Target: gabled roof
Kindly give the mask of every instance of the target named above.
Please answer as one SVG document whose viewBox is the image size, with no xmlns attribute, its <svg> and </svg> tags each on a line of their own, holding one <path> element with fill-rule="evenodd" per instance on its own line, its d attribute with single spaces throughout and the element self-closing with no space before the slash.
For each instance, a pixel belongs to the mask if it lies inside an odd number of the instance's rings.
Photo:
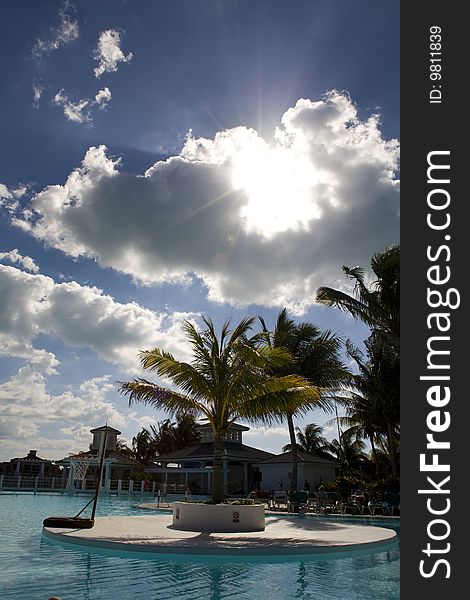
<svg viewBox="0 0 470 600">
<path fill-rule="evenodd" d="M 320 456 L 312 455 L 302 451 L 298 451 L 298 463 L 311 463 L 327 465 L 334 466 L 338 466 L 340 462 L 335 459 L 328 459 Z M 273 456 L 263 460 L 259 461 L 258 460 L 258 464 L 275 464 L 292 463 L 292 452 L 288 452 Z"/>
<path fill-rule="evenodd" d="M 104 431 L 113 432 L 119 435 L 122 433 L 118 430 L 107 425 L 103 426 L 90 430 L 91 433 L 99 432 L 100 431 Z"/>
<path fill-rule="evenodd" d="M 204 442 L 204 443 L 165 454 L 157 457 L 155 462 L 177 462 L 188 461 L 213 460 L 214 446 L 213 442 Z M 224 458 L 231 460 L 239 460 L 247 462 L 257 462 L 273 456 L 274 454 L 235 442 L 224 441 Z"/>
<path fill-rule="evenodd" d="M 250 431 L 250 427 L 237 423 L 233 423 L 228 427 L 228 431 L 229 430 Z M 201 423 L 197 423 L 197 428 L 200 429 L 211 429 L 212 431 L 212 425 L 209 423 L 199 422 Z"/>
</svg>

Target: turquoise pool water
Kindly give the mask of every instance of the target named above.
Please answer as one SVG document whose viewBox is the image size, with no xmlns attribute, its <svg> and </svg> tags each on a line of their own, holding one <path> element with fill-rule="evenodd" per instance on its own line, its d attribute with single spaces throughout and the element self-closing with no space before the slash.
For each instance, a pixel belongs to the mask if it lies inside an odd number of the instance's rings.
<svg viewBox="0 0 470 600">
<path fill-rule="evenodd" d="M 235 560 L 228 562 L 215 558 L 194 561 L 187 558 L 175 560 L 170 557 L 158 557 L 153 560 L 102 555 L 68 549 L 49 544 L 41 539 L 42 521 L 46 516 L 57 514 L 74 514 L 87 502 L 84 496 L 72 497 L 55 495 L 0 494 L 0 599 L 46 600 L 55 594 L 63 600 L 118 600 L 122 598 L 153 600 L 291 600 L 399 600 L 399 546 L 376 553 L 325 560 L 271 562 L 265 559 Z M 134 506 L 140 500 L 112 497 L 100 498 L 97 516 L 147 514 Z M 396 529 L 396 525 L 382 520 L 379 524 Z"/>
</svg>

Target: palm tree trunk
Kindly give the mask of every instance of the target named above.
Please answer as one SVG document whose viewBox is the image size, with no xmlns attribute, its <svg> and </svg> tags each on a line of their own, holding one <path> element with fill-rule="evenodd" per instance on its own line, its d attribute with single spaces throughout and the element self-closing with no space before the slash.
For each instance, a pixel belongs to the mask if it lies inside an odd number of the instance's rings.
<svg viewBox="0 0 470 600">
<path fill-rule="evenodd" d="M 293 416 L 289 414 L 287 416 L 287 420 L 291 446 L 292 458 L 291 478 L 290 487 L 291 497 L 297 489 L 298 456 L 296 438 L 293 420 Z"/>
<path fill-rule="evenodd" d="M 220 436 L 214 435 L 214 446 L 213 469 L 212 496 L 213 502 L 217 504 L 222 503 L 224 498 L 223 481 L 223 464 L 222 460 L 224 448 L 223 441 Z"/>
<path fill-rule="evenodd" d="M 375 449 L 375 445 L 373 435 L 370 435 L 369 437 L 371 445 L 372 452 L 375 468 L 375 473 L 377 481 L 379 479 L 378 462 L 376 453 Z"/>
<path fill-rule="evenodd" d="M 395 481 L 398 479 L 398 473 L 396 456 L 395 447 L 395 442 L 392 425 L 388 419 L 387 424 L 387 438 L 392 471 L 392 476 Z"/>
</svg>

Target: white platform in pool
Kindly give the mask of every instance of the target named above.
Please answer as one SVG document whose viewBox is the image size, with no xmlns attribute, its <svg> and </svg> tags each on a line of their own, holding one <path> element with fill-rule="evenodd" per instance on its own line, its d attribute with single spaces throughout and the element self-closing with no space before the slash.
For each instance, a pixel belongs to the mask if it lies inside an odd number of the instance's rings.
<svg viewBox="0 0 470 600">
<path fill-rule="evenodd" d="M 169 515 L 146 516 L 104 517 L 96 519 L 93 529 L 73 529 L 43 528 L 43 536 L 60 543 L 127 552 L 142 552 L 172 554 L 211 555 L 227 554 L 248 556 L 253 555 L 305 555 L 344 552 L 369 549 L 374 550 L 394 542 L 396 534 L 393 530 L 379 527 L 359 525 L 331 520 L 305 519 L 282 517 L 266 517 L 266 529 L 261 532 L 227 533 L 194 532 L 173 529 Z"/>
</svg>

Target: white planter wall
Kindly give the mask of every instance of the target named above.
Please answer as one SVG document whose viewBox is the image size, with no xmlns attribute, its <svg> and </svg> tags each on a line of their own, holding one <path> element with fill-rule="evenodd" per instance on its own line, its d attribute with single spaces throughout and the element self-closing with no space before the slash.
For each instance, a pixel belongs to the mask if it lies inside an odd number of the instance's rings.
<svg viewBox="0 0 470 600">
<path fill-rule="evenodd" d="M 200 504 L 181 502 L 175 502 L 173 510 L 173 529 L 203 532 L 237 532 L 264 531 L 265 527 L 265 514 L 263 505 L 222 505 Z"/>
</svg>

